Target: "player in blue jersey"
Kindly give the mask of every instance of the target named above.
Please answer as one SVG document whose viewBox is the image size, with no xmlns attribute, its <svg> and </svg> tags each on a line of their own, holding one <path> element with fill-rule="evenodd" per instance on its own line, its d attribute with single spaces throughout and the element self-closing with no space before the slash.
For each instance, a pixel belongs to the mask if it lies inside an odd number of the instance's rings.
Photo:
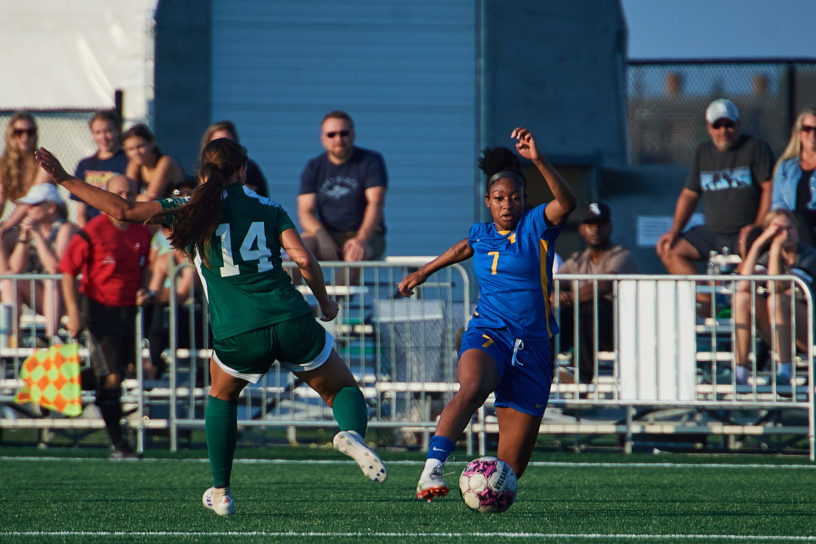
<svg viewBox="0 0 816 544">
<path fill-rule="evenodd" d="M 280 250 L 285 248 L 318 301 L 323 321 L 337 317 L 338 304 L 327 296 L 322 272 L 315 258 L 306 250 L 288 214 L 280 205 L 243 186 L 247 160 L 246 150 L 237 142 L 224 138 L 211 141 L 202 151 L 199 185 L 189 197 L 132 203 L 68 175 L 56 159 L 43 148 L 36 153 L 41 166 L 72 193 L 103 212 L 121 220 L 136 222 L 157 222 L 172 228 L 171 242 L 193 261 L 202 279 L 209 301 L 214 350 L 210 365 L 211 387 L 205 414 L 206 436 L 213 482 L 202 498 L 204 506 L 220 515 L 235 514 L 235 502 L 229 487 L 237 436 L 237 410 L 239 393 L 250 382 L 256 383 L 276 360 L 312 387 L 331 408 L 340 428 L 333 441 L 335 449 L 353 458 L 368 478 L 383 482 L 388 474 L 378 455 L 364 443 L 368 413 L 365 399 L 348 367 L 333 348 L 333 337 L 315 321 L 312 310 L 295 288 L 281 265 Z"/>
<path fill-rule="evenodd" d="M 555 252 L 554 243 L 567 216 L 576 207 L 576 199 L 568 185 L 537 147 L 529 129 L 518 127 L 511 132 L 517 152 L 537 167 L 555 198 L 548 203 L 529 209 L 525 208 L 526 182 L 517 156 L 507 147 L 485 149 L 478 165 L 487 177 L 485 203 L 492 216 L 492 222 L 473 224 L 467 238 L 455 244 L 441 255 L 401 281 L 398 292 L 407 297 L 432 274 L 441 268 L 474 257 L 474 272 L 479 282 L 479 298 L 475 312 L 462 338 L 458 364 L 459 390 L 443 410 L 434 435 L 431 439 L 425 465 L 417 487 L 417 498 L 427 500 L 445 496 L 449 490 L 442 477 L 442 467 L 473 414 L 493 391 L 499 427 L 498 457 L 508 463 L 520 478 L 528 464 L 536 441 L 541 420 L 548 401 L 552 378 L 551 337 L 559 331 L 549 304 L 552 285 L 552 262 Z"/>
</svg>

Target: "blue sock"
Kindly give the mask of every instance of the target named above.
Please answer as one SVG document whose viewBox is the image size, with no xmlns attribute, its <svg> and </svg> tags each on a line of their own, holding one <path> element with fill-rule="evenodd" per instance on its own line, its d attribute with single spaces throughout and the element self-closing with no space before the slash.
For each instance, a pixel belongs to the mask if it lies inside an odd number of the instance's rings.
<svg viewBox="0 0 816 544">
<path fill-rule="evenodd" d="M 448 457 L 453 451 L 455 448 L 455 442 L 444 436 L 435 435 L 430 438 L 429 447 L 426 457 L 426 459 L 437 459 L 443 463 L 445 462 Z"/>
</svg>

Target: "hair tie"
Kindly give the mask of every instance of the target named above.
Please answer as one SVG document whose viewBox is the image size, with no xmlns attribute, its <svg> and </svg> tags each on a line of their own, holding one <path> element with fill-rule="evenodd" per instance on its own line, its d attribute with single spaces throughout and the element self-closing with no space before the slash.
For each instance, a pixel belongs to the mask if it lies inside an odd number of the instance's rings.
<svg viewBox="0 0 816 544">
<path fill-rule="evenodd" d="M 514 179 L 524 185 L 526 182 L 525 178 L 521 175 L 515 172 L 507 170 L 503 170 L 494 174 L 488 179 L 487 186 L 489 187 L 493 183 L 499 179 L 504 178 L 509 178 Z"/>
</svg>

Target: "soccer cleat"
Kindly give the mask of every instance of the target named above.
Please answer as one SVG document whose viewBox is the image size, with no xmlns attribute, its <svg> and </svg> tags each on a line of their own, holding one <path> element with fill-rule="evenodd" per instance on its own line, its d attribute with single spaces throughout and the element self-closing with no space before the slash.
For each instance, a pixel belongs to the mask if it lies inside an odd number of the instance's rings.
<svg viewBox="0 0 816 544">
<path fill-rule="evenodd" d="M 449 491 L 449 487 L 445 483 L 442 476 L 442 469 L 443 465 L 441 463 L 434 466 L 430 471 L 424 469 L 417 486 L 416 492 L 418 500 L 426 500 L 430 502 L 435 498 L 442 498 L 446 496 Z"/>
<path fill-rule="evenodd" d="M 209 509 L 221 516 L 226 516 L 235 514 L 236 508 L 234 499 L 228 486 L 220 499 L 216 496 L 215 500 L 213 497 L 215 491 L 215 487 L 209 487 L 204 493 L 202 497 L 202 502 L 205 508 Z"/>
<path fill-rule="evenodd" d="M 117 448 L 113 448 L 109 456 L 109 459 L 114 460 L 129 460 L 140 459 L 141 457 L 138 453 L 134 452 L 129 446 L 125 445 Z"/>
<path fill-rule="evenodd" d="M 365 443 L 361 436 L 355 431 L 340 431 L 335 436 L 333 440 L 333 447 L 338 451 L 354 459 L 366 477 L 378 482 L 384 482 L 387 478 L 387 471 L 383 463 L 377 454 L 370 448 Z"/>
</svg>

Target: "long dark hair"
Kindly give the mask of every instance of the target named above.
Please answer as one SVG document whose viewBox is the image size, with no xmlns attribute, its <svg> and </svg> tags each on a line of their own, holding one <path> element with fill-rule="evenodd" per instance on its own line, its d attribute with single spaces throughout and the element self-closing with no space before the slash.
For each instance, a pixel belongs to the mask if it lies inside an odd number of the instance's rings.
<svg viewBox="0 0 816 544">
<path fill-rule="evenodd" d="M 223 190 L 230 182 L 234 173 L 246 165 L 248 159 L 246 149 L 235 141 L 225 138 L 221 138 L 208 143 L 202 152 L 200 164 L 199 179 L 200 183 L 193 191 L 188 202 L 180 207 L 168 210 L 158 215 L 175 215 L 170 240 L 173 246 L 181 250 L 190 258 L 198 254 L 206 266 L 210 268 L 208 252 L 212 237 L 221 219 L 221 203 Z"/>
<path fill-rule="evenodd" d="M 477 166 L 484 172 L 487 177 L 486 188 L 485 192 L 489 194 L 490 186 L 497 180 L 503 178 L 509 178 L 514 179 L 521 185 L 522 189 L 526 189 L 526 181 L 522 173 L 521 166 L 518 156 L 511 150 L 505 147 L 497 147 L 493 148 L 485 148 L 482 152 L 477 162 Z"/>
</svg>

